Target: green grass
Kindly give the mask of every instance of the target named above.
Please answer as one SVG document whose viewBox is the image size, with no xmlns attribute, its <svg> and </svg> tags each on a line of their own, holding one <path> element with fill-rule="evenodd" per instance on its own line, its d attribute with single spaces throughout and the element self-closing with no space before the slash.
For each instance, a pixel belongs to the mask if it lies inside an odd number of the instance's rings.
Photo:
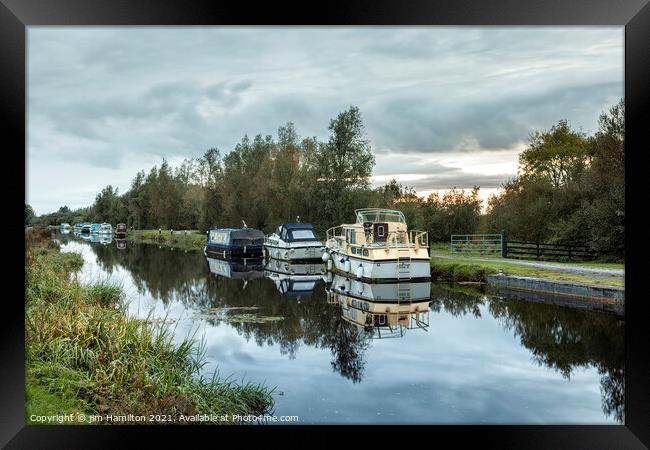
<svg viewBox="0 0 650 450">
<path fill-rule="evenodd" d="M 450 256 L 459 261 L 468 261 L 474 258 L 489 259 L 493 259 L 496 261 L 504 261 L 500 255 L 491 254 L 478 254 L 464 255 L 460 253 L 451 251 L 449 242 L 440 242 L 436 243 L 432 243 L 430 247 L 430 252 L 431 256 L 441 255 L 442 256 Z M 625 264 L 623 263 L 598 261 L 590 261 L 546 260 L 542 260 L 538 262 L 558 263 L 575 265 L 579 265 L 596 268 L 619 269 L 624 269 Z M 518 261 L 538 261 L 535 259 L 526 259 Z M 516 264 L 518 260 L 512 259 L 508 259 L 514 264 Z"/>
<path fill-rule="evenodd" d="M 586 275 L 570 273 L 562 270 L 543 269 L 535 267 L 520 265 L 501 259 L 496 259 L 492 262 L 472 261 L 462 258 L 451 259 L 447 258 L 438 258 L 432 256 L 432 276 L 441 279 L 455 281 L 483 281 L 488 274 L 502 272 L 508 275 L 523 276 L 584 283 L 617 286 L 624 286 L 623 280 L 612 278 L 602 279 Z"/>
<path fill-rule="evenodd" d="M 127 240 L 131 242 L 153 244 L 185 250 L 202 250 L 206 244 L 207 239 L 205 234 L 194 231 L 187 234 L 173 234 L 168 230 L 163 230 L 162 233 L 157 230 L 133 230 L 127 232 Z"/>
<path fill-rule="evenodd" d="M 119 287 L 104 283 L 87 286 L 82 285 L 70 274 L 84 263 L 80 255 L 59 252 L 58 248 L 44 243 L 28 247 L 26 272 L 26 318 L 27 420 L 31 415 L 62 414 L 79 411 L 88 414 L 166 414 L 176 418 L 181 414 L 264 414 L 273 404 L 270 390 L 262 385 L 223 380 L 216 375 L 208 380 L 199 375 L 205 363 L 205 343 L 188 338 L 176 346 L 172 342 L 172 331 L 167 321 L 129 318 L 126 313 L 123 293 Z"/>
</svg>

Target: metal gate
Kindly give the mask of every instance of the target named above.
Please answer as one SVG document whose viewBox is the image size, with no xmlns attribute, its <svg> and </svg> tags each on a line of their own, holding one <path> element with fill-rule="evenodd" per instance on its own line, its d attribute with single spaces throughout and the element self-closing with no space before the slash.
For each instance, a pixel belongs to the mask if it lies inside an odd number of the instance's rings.
<svg viewBox="0 0 650 450">
<path fill-rule="evenodd" d="M 503 238 L 503 234 L 466 234 L 462 235 L 451 235 L 451 253 L 468 254 L 473 254 L 502 256 Z"/>
</svg>

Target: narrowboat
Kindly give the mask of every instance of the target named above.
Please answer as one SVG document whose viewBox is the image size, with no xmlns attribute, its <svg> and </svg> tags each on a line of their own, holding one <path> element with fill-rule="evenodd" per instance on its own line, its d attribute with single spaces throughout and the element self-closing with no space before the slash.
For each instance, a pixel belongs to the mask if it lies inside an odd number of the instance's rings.
<svg viewBox="0 0 650 450">
<path fill-rule="evenodd" d="M 217 278 L 222 277 L 232 279 L 238 279 L 246 281 L 264 277 L 264 268 L 263 260 L 261 257 L 249 258 L 237 258 L 225 259 L 218 257 L 206 256 L 210 273 Z"/>
<path fill-rule="evenodd" d="M 101 224 L 97 223 L 91 223 L 90 226 L 90 232 L 91 234 L 95 234 L 99 233 L 99 230 L 101 226 Z"/>
<path fill-rule="evenodd" d="M 313 225 L 307 223 L 295 222 L 293 223 L 286 223 L 279 226 L 274 233 L 266 237 L 264 241 L 265 256 L 279 260 L 294 261 L 321 259 L 325 249 L 322 243 L 318 239 Z"/>
<path fill-rule="evenodd" d="M 100 234 L 113 234 L 113 228 L 111 224 L 109 223 L 104 223 L 100 224 L 98 232 Z"/>
<path fill-rule="evenodd" d="M 295 263 L 271 258 L 266 261 L 264 273 L 266 277 L 273 281 L 276 285 L 278 291 L 285 296 L 302 298 L 311 296 L 314 290 L 323 280 L 324 268 L 322 262 L 314 263 Z"/>
<path fill-rule="evenodd" d="M 335 275 L 333 281 L 326 290 L 327 299 L 330 304 L 340 305 L 342 318 L 346 321 L 373 333 L 373 338 L 399 337 L 403 336 L 406 330 L 418 328 L 425 329 L 429 327 L 429 310 L 431 286 L 431 282 L 381 283 L 368 283 Z"/>
<path fill-rule="evenodd" d="M 207 244 L 204 249 L 205 255 L 215 255 L 223 258 L 230 257 L 240 257 L 244 258 L 261 257 L 263 256 L 264 233 L 259 230 L 248 228 L 212 228 L 207 233 L 208 237 Z"/>
<path fill-rule="evenodd" d="M 383 282 L 430 279 L 430 264 L 428 246 L 428 233 L 423 231 L 408 230 L 403 212 L 395 210 L 376 208 L 356 209 L 356 222 L 352 224 L 343 224 L 327 230 L 326 250 L 322 258 L 327 264 L 328 269 L 352 277 L 366 281 Z"/>
<path fill-rule="evenodd" d="M 125 237 L 127 234 L 127 228 L 126 224 L 122 223 L 118 223 L 116 226 L 115 231 L 115 236 L 118 237 Z"/>
</svg>

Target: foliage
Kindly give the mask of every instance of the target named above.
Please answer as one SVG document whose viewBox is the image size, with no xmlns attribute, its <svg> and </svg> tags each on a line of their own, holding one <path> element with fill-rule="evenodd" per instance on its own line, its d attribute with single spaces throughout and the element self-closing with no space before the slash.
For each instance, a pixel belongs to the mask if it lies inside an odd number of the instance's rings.
<svg viewBox="0 0 650 450">
<path fill-rule="evenodd" d="M 622 100 L 600 116 L 598 132 L 589 137 L 571 129 L 566 121 L 561 121 L 549 130 L 532 134 L 529 145 L 520 158 L 520 170 L 518 176 L 505 183 L 500 194 L 492 196 L 488 202 L 488 210 L 480 227 L 489 232 L 508 231 L 510 238 L 515 239 L 568 244 L 572 243 L 588 245 L 606 260 L 622 261 L 624 257 L 625 186 L 624 181 L 624 102 Z"/>
<path fill-rule="evenodd" d="M 26 352 L 28 409 L 29 414 L 70 413 L 136 415 L 167 414 L 177 418 L 179 414 L 261 414 L 267 412 L 272 403 L 269 390 L 257 384 L 239 384 L 218 378 L 204 379 L 199 373 L 204 364 L 204 346 L 188 338 L 177 345 L 173 344 L 171 330 L 167 324 L 129 318 L 126 314 L 121 288 L 108 284 L 82 285 L 70 274 L 81 268 L 81 255 L 61 252 L 49 246 L 46 240 L 30 238 L 26 269 Z"/>
</svg>

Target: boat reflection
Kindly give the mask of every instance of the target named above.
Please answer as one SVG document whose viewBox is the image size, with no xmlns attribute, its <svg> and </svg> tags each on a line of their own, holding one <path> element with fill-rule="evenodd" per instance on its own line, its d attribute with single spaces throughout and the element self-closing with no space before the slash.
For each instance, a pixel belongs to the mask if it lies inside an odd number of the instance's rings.
<svg viewBox="0 0 650 450">
<path fill-rule="evenodd" d="M 263 271 L 264 267 L 263 258 L 220 258 L 212 256 L 206 256 L 210 273 L 218 278 L 221 277 L 232 279 L 240 279 L 246 282 L 253 279 L 261 278 L 265 275 Z"/>
<path fill-rule="evenodd" d="M 324 265 L 321 261 L 306 263 L 293 263 L 288 261 L 271 258 L 266 261 L 264 274 L 276 284 L 277 289 L 282 295 L 299 298 L 311 296 L 316 288 L 323 279 Z"/>
<path fill-rule="evenodd" d="M 418 328 L 426 331 L 429 326 L 429 311 L 431 283 L 427 281 L 407 283 L 368 283 L 358 280 L 352 280 L 339 275 L 335 275 L 330 285 L 326 288 L 328 303 L 340 306 L 342 319 L 374 334 L 372 338 L 404 337 L 406 330 Z"/>
<path fill-rule="evenodd" d="M 83 233 L 80 237 L 86 241 L 95 244 L 108 245 L 112 243 L 113 239 L 112 234 L 92 234 L 88 235 Z"/>
<path fill-rule="evenodd" d="M 123 250 L 127 248 L 127 243 L 126 239 L 115 239 L 117 249 L 122 250 Z"/>
</svg>

